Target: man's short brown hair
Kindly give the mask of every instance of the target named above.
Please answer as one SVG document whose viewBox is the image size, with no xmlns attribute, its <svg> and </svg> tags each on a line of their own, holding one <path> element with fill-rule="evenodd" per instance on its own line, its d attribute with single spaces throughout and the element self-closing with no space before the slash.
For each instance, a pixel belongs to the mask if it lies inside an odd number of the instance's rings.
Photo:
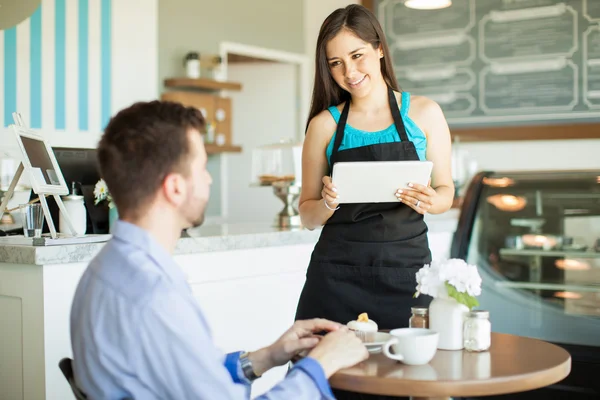
<svg viewBox="0 0 600 400">
<path fill-rule="evenodd" d="M 186 175 L 191 171 L 188 162 L 190 155 L 190 146 L 188 133 L 192 128 L 204 133 L 205 121 L 199 110 L 172 102 L 152 101 L 150 102 L 139 102 L 119 112 L 109 121 L 98 147 L 98 158 L 101 176 L 105 180 L 120 215 L 137 217 L 146 202 L 150 201 L 162 184 L 167 175 L 174 172 L 182 173 Z"/>
</svg>

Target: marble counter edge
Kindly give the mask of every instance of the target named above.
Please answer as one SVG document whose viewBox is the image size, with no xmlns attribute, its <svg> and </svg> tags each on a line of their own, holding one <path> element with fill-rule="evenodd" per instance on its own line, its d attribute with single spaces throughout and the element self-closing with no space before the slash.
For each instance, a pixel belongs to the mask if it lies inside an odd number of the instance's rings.
<svg viewBox="0 0 600 400">
<path fill-rule="evenodd" d="M 202 237 L 188 237 L 179 239 L 175 251 L 175 255 L 193 254 L 199 252 L 211 252 L 235 250 L 293 245 L 299 244 L 316 243 L 320 234 L 320 230 L 308 231 L 310 230 L 300 230 L 296 231 L 269 232 L 261 233 L 251 233 L 235 235 L 210 236 Z"/>
<path fill-rule="evenodd" d="M 183 255 L 201 253 L 281 246 L 301 244 L 316 243 L 321 230 L 300 230 L 294 231 L 267 232 L 193 237 L 184 237 L 178 240 L 174 255 Z M 34 246 L 0 245 L 0 263 L 15 264 L 44 265 L 89 262 L 106 243 L 88 243 L 86 244 L 78 244 L 51 246 Z"/>
<path fill-rule="evenodd" d="M 312 243 L 316 243 L 322 229 L 316 229 L 312 231 L 306 229 L 296 230 L 276 230 L 272 227 L 252 224 L 217 225 L 208 225 L 198 230 L 196 234 L 179 239 L 175 252 L 176 255 L 270 247 Z M 0 263 L 38 265 L 44 265 L 89 262 L 106 243 L 82 243 L 68 245 L 46 246 L 34 246 L 0 245 Z M 455 232 L 457 223 L 457 213 L 448 212 L 444 215 L 426 215 L 426 221 L 430 234 L 441 232 Z"/>
</svg>

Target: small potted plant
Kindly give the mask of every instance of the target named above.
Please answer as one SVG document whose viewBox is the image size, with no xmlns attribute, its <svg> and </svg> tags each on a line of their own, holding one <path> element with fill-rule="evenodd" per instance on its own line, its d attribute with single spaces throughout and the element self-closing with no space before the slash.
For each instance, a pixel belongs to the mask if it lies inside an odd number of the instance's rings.
<svg viewBox="0 0 600 400">
<path fill-rule="evenodd" d="M 480 305 L 475 297 L 480 295 L 482 281 L 476 266 L 467 264 L 463 259 L 449 259 L 447 260 L 435 260 L 421 268 L 416 275 L 417 284 L 415 297 L 424 294 L 433 297 L 429 307 L 429 328 L 440 333 L 438 348 L 445 350 L 459 350 L 463 348 L 463 323 L 467 313 L 474 307 Z"/>
<path fill-rule="evenodd" d="M 118 212 L 111 195 L 105 182 L 102 178 L 96 184 L 94 189 L 95 205 L 97 205 L 103 201 L 107 201 L 109 210 L 109 230 L 111 230 L 114 223 L 118 218 Z"/>
</svg>

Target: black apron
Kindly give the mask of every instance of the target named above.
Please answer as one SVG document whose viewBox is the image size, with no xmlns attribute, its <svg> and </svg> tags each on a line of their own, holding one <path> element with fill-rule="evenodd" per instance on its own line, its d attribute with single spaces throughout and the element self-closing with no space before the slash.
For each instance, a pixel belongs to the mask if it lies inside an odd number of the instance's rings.
<svg viewBox="0 0 600 400">
<path fill-rule="evenodd" d="M 421 214 L 399 201 L 386 203 L 342 204 L 327 222 L 313 251 L 296 313 L 296 319 L 325 318 L 344 324 L 357 318 L 360 313 L 366 312 L 372 320 L 377 322 L 380 330 L 408 327 L 411 306 L 428 306 L 431 299 L 427 296 L 413 297 L 416 290 L 416 273 L 423 265 L 432 262 L 427 237 L 427 227 Z M 350 101 L 346 102 L 338 124 L 331 159 L 331 166 L 338 162 L 419 160 L 414 144 L 408 139 L 394 92 L 388 87 L 390 107 L 400 142 L 377 144 L 338 151 L 343 138 L 350 105 Z M 336 391 L 336 398 L 341 399 L 375 398 L 375 397 Z"/>
</svg>

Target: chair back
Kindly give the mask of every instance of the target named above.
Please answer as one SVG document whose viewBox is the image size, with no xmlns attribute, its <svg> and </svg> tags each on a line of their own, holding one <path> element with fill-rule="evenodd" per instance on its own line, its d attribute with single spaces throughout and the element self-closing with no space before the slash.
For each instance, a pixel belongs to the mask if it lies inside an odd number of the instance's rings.
<svg viewBox="0 0 600 400">
<path fill-rule="evenodd" d="M 72 359 L 68 358 L 63 358 L 59 363 L 59 367 L 69 384 L 74 395 L 77 400 L 87 400 L 87 396 L 77 387 L 75 383 L 72 365 Z"/>
</svg>

